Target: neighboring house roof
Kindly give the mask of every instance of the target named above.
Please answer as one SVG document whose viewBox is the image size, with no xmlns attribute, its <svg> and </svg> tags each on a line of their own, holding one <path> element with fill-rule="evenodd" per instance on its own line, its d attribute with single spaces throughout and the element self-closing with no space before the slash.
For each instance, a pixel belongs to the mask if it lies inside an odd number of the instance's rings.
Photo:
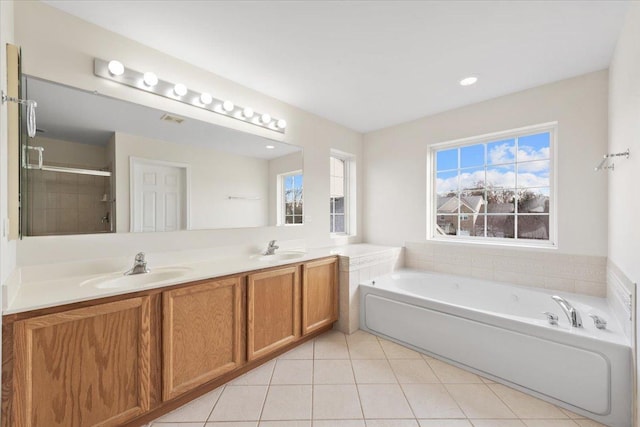
<svg viewBox="0 0 640 427">
<path fill-rule="evenodd" d="M 437 213 L 458 213 L 458 198 L 454 196 L 438 196 L 437 205 Z M 472 213 L 478 213 L 484 201 L 482 196 L 463 196 L 459 198 L 461 206 L 466 206 Z"/>
</svg>

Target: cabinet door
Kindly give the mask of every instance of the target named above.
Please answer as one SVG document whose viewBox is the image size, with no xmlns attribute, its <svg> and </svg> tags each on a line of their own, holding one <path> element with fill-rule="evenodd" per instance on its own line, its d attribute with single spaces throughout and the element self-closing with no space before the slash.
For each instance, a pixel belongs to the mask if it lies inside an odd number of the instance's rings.
<svg viewBox="0 0 640 427">
<path fill-rule="evenodd" d="M 142 297 L 23 320 L 14 324 L 14 349 L 15 355 L 14 378 L 14 415 L 15 425 L 20 427 L 43 426 L 113 426 L 121 424 L 149 409 L 150 377 L 150 330 L 149 297 Z"/>
<path fill-rule="evenodd" d="M 237 277 L 202 283 L 169 291 L 163 292 L 163 398 L 167 400 L 217 377 L 242 365 L 242 329 L 243 325 L 242 294 L 242 278 Z"/>
<path fill-rule="evenodd" d="M 248 275 L 247 296 L 248 317 L 247 348 L 248 360 L 254 360 L 294 341 L 300 336 L 300 295 L 298 266 L 276 269 Z"/>
<path fill-rule="evenodd" d="M 338 319 L 338 275 L 337 260 L 334 258 L 305 263 L 303 266 L 302 305 L 302 334 L 307 334 L 325 326 L 329 325 Z"/>
</svg>

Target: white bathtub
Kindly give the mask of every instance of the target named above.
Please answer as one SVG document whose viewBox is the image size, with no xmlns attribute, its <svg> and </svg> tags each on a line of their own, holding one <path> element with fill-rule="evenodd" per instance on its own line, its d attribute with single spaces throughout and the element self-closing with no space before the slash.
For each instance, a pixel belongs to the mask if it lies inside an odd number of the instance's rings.
<svg viewBox="0 0 640 427">
<path fill-rule="evenodd" d="M 466 368 L 613 427 L 632 427 L 632 355 L 629 341 L 609 309 L 606 299 L 498 283 L 443 274 L 412 270 L 400 271 L 360 284 L 361 312 L 361 328 Z M 572 328 L 558 304 L 551 299 L 551 295 L 562 295 L 580 312 L 584 328 Z M 607 330 L 597 330 L 588 314 L 595 314 L 608 320 Z M 542 312 L 555 312 L 559 317 L 559 325 L 550 325 Z"/>
</svg>

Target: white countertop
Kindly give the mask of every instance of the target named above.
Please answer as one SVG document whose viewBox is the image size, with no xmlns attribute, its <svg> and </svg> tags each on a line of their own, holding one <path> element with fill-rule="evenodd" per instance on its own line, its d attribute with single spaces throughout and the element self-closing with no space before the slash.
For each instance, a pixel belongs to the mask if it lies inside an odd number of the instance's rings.
<svg viewBox="0 0 640 427">
<path fill-rule="evenodd" d="M 125 267 L 133 260 L 126 262 L 121 259 L 110 259 L 40 266 L 36 268 L 37 272 L 25 271 L 17 280 L 15 295 L 4 310 L 3 315 L 13 314 L 38 309 L 106 297 L 154 289 L 184 283 L 302 262 L 333 255 L 356 257 L 371 255 L 395 248 L 363 244 L 336 247 L 307 249 L 302 257 L 278 261 L 263 261 L 255 254 L 242 254 L 230 256 L 216 256 L 203 260 L 202 254 L 195 256 L 181 255 L 175 263 L 166 262 L 173 257 L 162 254 L 155 257 L 159 262 L 154 265 L 153 256 L 147 258 L 150 270 L 177 267 L 186 269 L 185 273 L 179 277 L 143 285 L 133 285 L 116 288 L 101 289 L 85 282 L 104 276 L 125 272 L 131 266 Z"/>
</svg>

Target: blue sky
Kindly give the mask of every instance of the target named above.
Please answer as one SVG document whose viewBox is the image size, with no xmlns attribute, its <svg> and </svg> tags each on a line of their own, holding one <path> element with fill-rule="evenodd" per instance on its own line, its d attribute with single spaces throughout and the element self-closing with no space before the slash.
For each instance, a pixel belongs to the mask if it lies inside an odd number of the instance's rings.
<svg viewBox="0 0 640 427">
<path fill-rule="evenodd" d="M 521 137 L 517 141 L 513 138 L 440 151 L 436 152 L 436 180 L 438 193 L 457 191 L 458 187 L 463 188 L 473 188 L 478 181 L 486 182 L 496 187 L 509 188 L 518 188 L 546 187 L 550 185 L 549 179 L 550 163 L 549 159 L 550 141 L 550 133 L 547 132 Z M 515 164 L 517 158 L 518 171 L 516 175 Z"/>
</svg>

